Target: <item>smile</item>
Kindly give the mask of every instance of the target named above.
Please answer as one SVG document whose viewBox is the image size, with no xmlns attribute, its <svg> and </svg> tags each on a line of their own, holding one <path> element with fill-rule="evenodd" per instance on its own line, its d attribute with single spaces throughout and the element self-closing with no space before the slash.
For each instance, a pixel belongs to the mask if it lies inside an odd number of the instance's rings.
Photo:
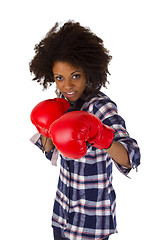
<svg viewBox="0 0 160 240">
<path fill-rule="evenodd" d="M 76 92 L 68 92 L 70 93 L 65 93 L 68 95 L 72 95 Z"/>
<path fill-rule="evenodd" d="M 75 91 L 71 91 L 73 92 L 65 92 L 65 94 L 64 95 L 68 98 L 74 98 L 76 96 L 77 92 Z"/>
</svg>

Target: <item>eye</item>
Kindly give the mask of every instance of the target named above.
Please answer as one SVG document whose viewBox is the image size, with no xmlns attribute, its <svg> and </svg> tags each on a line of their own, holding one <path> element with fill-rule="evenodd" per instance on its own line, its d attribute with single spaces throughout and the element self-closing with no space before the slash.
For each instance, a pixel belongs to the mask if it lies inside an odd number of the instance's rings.
<svg viewBox="0 0 160 240">
<path fill-rule="evenodd" d="M 58 81 L 62 81 L 63 79 L 64 78 L 60 76 L 57 76 L 53 78 Z"/>
<path fill-rule="evenodd" d="M 80 78 L 80 74 L 75 74 L 73 77 L 73 79 L 76 79 Z"/>
</svg>

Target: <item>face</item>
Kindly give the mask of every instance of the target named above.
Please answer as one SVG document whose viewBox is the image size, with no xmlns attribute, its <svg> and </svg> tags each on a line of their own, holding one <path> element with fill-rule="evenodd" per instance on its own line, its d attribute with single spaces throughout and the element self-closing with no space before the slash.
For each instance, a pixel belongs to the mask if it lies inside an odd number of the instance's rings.
<svg viewBox="0 0 160 240">
<path fill-rule="evenodd" d="M 86 80 L 85 75 L 83 71 L 80 67 L 75 67 L 71 64 L 67 62 L 64 62 L 58 61 L 54 63 L 53 68 L 53 72 L 55 81 L 57 86 L 60 91 L 64 96 L 66 98 L 70 101 L 75 101 L 79 99 L 83 92 L 86 86 Z"/>
</svg>

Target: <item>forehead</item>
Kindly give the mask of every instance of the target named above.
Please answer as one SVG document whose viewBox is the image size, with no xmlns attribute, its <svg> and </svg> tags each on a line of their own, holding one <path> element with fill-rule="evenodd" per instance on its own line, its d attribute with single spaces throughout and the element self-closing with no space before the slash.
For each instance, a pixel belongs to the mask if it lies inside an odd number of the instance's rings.
<svg viewBox="0 0 160 240">
<path fill-rule="evenodd" d="M 53 73 L 62 74 L 73 73 L 71 72 L 78 71 L 84 71 L 79 67 L 75 66 L 68 62 L 58 61 L 54 63 L 53 68 Z"/>
</svg>

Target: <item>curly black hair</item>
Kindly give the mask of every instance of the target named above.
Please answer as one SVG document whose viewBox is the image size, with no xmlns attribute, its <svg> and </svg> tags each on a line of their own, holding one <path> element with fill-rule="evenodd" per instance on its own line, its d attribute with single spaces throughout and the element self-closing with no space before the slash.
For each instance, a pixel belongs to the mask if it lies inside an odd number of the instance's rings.
<svg viewBox="0 0 160 240">
<path fill-rule="evenodd" d="M 40 83 L 45 89 L 49 86 L 54 82 L 53 66 L 56 61 L 65 61 L 70 63 L 74 66 L 77 66 L 82 68 L 85 74 L 86 79 L 90 86 L 91 92 L 98 90 L 103 86 L 106 87 L 106 82 L 110 83 L 107 79 L 107 74 L 109 74 L 108 67 L 109 63 L 112 58 L 109 54 L 109 51 L 104 47 L 102 39 L 96 36 L 89 28 L 83 27 L 77 22 L 72 21 L 68 21 L 62 26 L 57 22 L 54 26 L 39 43 L 35 45 L 35 55 L 30 63 L 30 72 L 36 76 L 32 79 Z"/>
</svg>

